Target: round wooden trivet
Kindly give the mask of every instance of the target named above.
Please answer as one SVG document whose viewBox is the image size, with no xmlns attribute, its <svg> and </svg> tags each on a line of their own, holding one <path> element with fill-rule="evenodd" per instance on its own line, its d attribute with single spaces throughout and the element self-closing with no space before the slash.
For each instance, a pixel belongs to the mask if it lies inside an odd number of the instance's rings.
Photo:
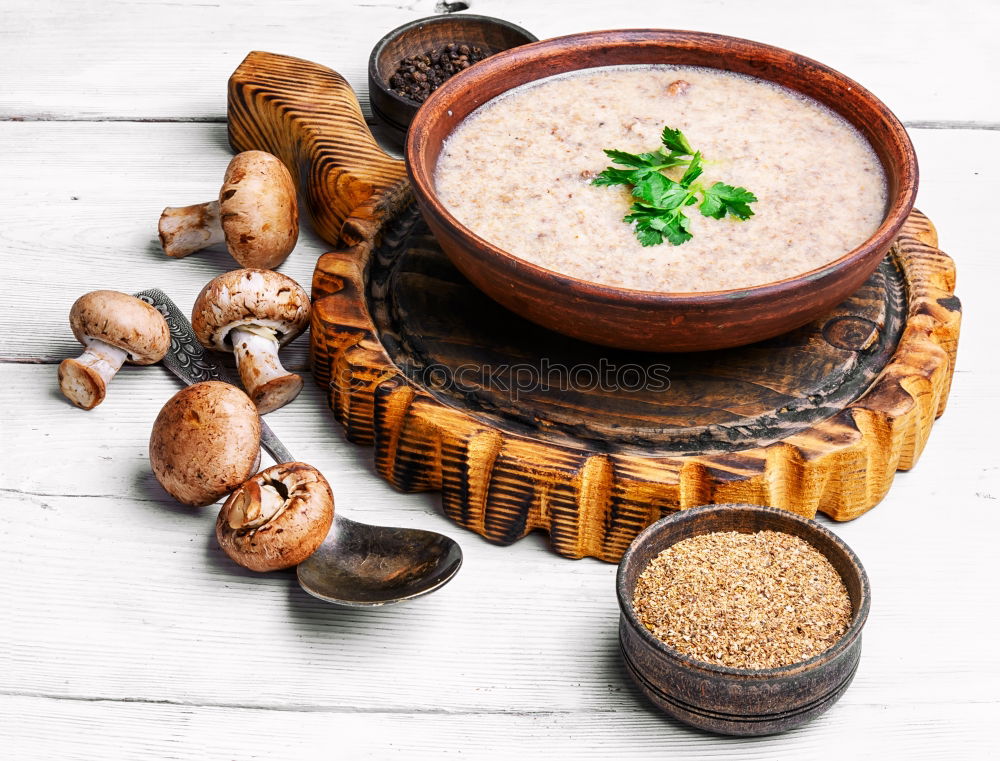
<svg viewBox="0 0 1000 761">
<path fill-rule="evenodd" d="M 546 530 L 556 551 L 568 557 L 592 556 L 616 562 L 639 530 L 672 510 L 710 503 L 741 502 L 773 505 L 810 517 L 820 511 L 840 521 L 856 517 L 882 500 L 897 470 L 912 468 L 948 398 L 960 323 L 952 260 L 937 249 L 933 224 L 914 211 L 890 254 L 867 283 L 832 313 L 794 332 L 751 346 L 715 352 L 676 355 L 623 352 L 577 342 L 537 327 L 490 301 L 458 274 L 430 236 L 409 198 L 403 164 L 383 154 L 369 134 L 352 91 L 336 72 L 298 59 L 253 52 L 230 79 L 230 138 L 235 149 L 268 149 L 296 169 L 316 228 L 339 248 L 319 259 L 313 281 L 312 359 L 315 378 L 329 388 L 330 407 L 352 441 L 374 447 L 377 472 L 402 491 L 441 490 L 444 510 L 454 521 L 498 543 L 509 544 L 535 529 Z"/>
</svg>

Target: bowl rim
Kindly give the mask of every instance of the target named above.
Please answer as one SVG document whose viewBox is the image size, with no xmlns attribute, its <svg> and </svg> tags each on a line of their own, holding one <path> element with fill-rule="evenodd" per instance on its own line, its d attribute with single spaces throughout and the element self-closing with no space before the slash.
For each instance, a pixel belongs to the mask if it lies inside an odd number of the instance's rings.
<svg viewBox="0 0 1000 761">
<path fill-rule="evenodd" d="M 839 655 L 854 643 L 860 635 L 869 615 L 871 593 L 868 575 L 858 556 L 839 536 L 817 522 L 787 510 L 745 503 L 723 503 L 682 509 L 653 523 L 635 537 L 621 559 L 616 576 L 616 593 L 621 615 L 638 634 L 645 644 L 689 669 L 727 676 L 756 679 L 767 679 L 787 677 L 808 671 L 814 667 Z M 692 515 L 729 511 L 736 507 L 745 514 L 764 513 L 792 519 L 810 531 L 829 540 L 844 553 L 858 570 L 861 584 L 860 603 L 852 613 L 852 621 L 846 632 L 831 646 L 809 659 L 778 668 L 757 670 L 730 667 L 706 662 L 680 652 L 658 638 L 643 626 L 636 616 L 632 603 L 632 589 L 627 589 L 626 576 L 639 548 L 652 540 L 666 525 L 692 519 Z"/>
<path fill-rule="evenodd" d="M 490 25 L 502 27 L 521 34 L 528 40 L 525 44 L 531 44 L 538 41 L 538 37 L 517 24 L 495 17 L 477 14 L 459 13 L 446 13 L 421 18 L 403 24 L 393 29 L 380 38 L 373 47 L 368 60 L 368 72 L 369 82 L 377 85 L 380 91 L 398 104 L 417 110 L 424 104 L 401 96 L 390 87 L 387 80 L 379 73 L 377 63 L 383 50 L 398 37 L 416 27 L 440 24 L 458 19 L 471 21 L 486 26 Z M 512 48 L 508 48 L 492 55 L 498 55 Z"/>
<path fill-rule="evenodd" d="M 919 182 L 919 169 L 914 148 L 905 127 L 890 109 L 868 89 L 831 67 L 786 49 L 748 39 L 711 33 L 675 29 L 635 28 L 585 32 L 545 39 L 503 51 L 450 78 L 427 99 L 411 121 L 404 151 L 408 176 L 419 200 L 430 205 L 446 224 L 477 246 L 476 259 L 486 255 L 502 268 L 514 268 L 548 290 L 570 291 L 593 302 L 614 305 L 644 306 L 667 303 L 686 303 L 703 307 L 726 303 L 747 297 L 762 299 L 778 297 L 814 281 L 823 279 L 871 255 L 873 251 L 888 249 L 913 207 Z M 459 96 L 468 81 L 472 87 L 510 59 L 528 58 L 554 49 L 567 52 L 580 47 L 597 47 L 614 39 L 632 42 L 694 41 L 704 47 L 743 46 L 757 52 L 767 52 L 819 71 L 838 80 L 860 99 L 868 100 L 902 144 L 904 159 L 900 166 L 900 188 L 888 204 L 880 226 L 864 241 L 839 257 L 816 268 L 777 281 L 723 290 L 671 292 L 635 289 L 598 283 L 548 269 L 505 251 L 472 231 L 454 217 L 437 196 L 429 167 L 420 158 L 429 143 L 429 121 L 437 102 Z M 545 74 L 523 82 L 519 87 L 549 76 Z M 575 72 L 597 67 L 568 69 Z"/>
</svg>

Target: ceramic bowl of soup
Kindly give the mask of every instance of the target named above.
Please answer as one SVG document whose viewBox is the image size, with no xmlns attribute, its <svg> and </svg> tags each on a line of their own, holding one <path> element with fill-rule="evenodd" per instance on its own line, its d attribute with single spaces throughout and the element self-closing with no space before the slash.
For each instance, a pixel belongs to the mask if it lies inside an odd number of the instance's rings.
<svg viewBox="0 0 1000 761">
<path fill-rule="evenodd" d="M 427 100 L 411 124 L 406 150 L 409 177 L 422 214 L 451 262 L 479 289 L 512 311 L 554 331 L 601 345 L 648 351 L 699 351 L 749 344 L 795 329 L 829 311 L 863 284 L 886 255 L 913 205 L 918 179 L 917 159 L 903 125 L 880 100 L 851 79 L 811 59 L 757 42 L 703 33 L 663 30 L 620 30 L 579 34 L 530 44 L 495 55 L 446 82 Z M 715 218 L 699 212 L 700 203 L 685 207 L 691 238 L 682 244 L 643 245 L 624 216 L 635 201 L 628 186 L 596 186 L 592 179 L 612 163 L 603 150 L 616 149 L 635 154 L 657 150 L 664 127 L 680 130 L 704 158 L 701 185 L 743 186 L 756 195 L 750 219 Z"/>
</svg>

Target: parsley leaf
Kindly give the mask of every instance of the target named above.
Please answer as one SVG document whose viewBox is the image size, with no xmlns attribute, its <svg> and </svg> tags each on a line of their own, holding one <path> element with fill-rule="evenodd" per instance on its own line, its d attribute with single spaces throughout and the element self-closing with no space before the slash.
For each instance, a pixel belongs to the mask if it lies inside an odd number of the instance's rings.
<svg viewBox="0 0 1000 761">
<path fill-rule="evenodd" d="M 742 187 L 734 187 L 720 182 L 716 183 L 703 191 L 704 197 L 699 207 L 704 216 L 720 219 L 728 213 L 744 221 L 755 214 L 748 204 L 758 200 L 754 194 Z"/>
<path fill-rule="evenodd" d="M 636 182 L 631 194 L 654 207 L 671 208 L 679 205 L 687 194 L 687 190 L 683 185 L 672 180 L 659 172 L 652 172 Z"/>
<path fill-rule="evenodd" d="M 635 235 L 643 246 L 660 245 L 665 239 L 673 245 L 679 245 L 691 239 L 690 220 L 683 212 L 684 207 L 698 203 L 703 216 L 722 219 L 727 213 L 744 221 L 755 214 L 748 204 L 758 201 L 754 194 L 742 187 L 734 187 L 717 181 L 708 189 L 696 180 L 703 174 L 702 153 L 694 150 L 680 130 L 664 127 L 661 138 L 664 147 L 648 153 L 635 154 L 613 149 L 604 150 L 606 154 L 618 167 L 608 167 L 592 180 L 592 184 L 600 186 L 630 185 L 635 199 L 623 221 L 634 226 Z M 664 169 L 686 166 L 683 176 L 677 181 L 663 174 Z"/>
<path fill-rule="evenodd" d="M 641 245 L 648 246 L 659 245 L 663 243 L 664 238 L 661 232 L 651 227 L 648 221 L 637 221 L 635 228 L 635 234 Z"/>
<path fill-rule="evenodd" d="M 608 149 L 603 152 L 614 162 L 625 166 L 638 167 L 655 167 L 660 163 L 658 159 L 662 156 L 658 153 L 632 154 L 624 151 Z"/>
<path fill-rule="evenodd" d="M 689 231 L 690 220 L 682 212 L 680 207 L 665 209 L 638 202 L 631 207 L 630 212 L 623 220 L 628 223 L 635 223 L 636 236 L 643 246 L 662 244 L 664 237 L 674 245 L 682 244 L 693 237 Z"/>
<path fill-rule="evenodd" d="M 701 165 L 701 161 L 702 157 L 700 152 L 695 152 L 687 169 L 680 182 L 683 187 L 690 187 L 691 183 L 703 173 L 703 169 Z"/>
<path fill-rule="evenodd" d="M 661 141 L 663 145 L 672 151 L 685 155 L 692 155 L 694 151 L 681 131 L 665 126 L 661 135 Z"/>
<path fill-rule="evenodd" d="M 615 167 L 608 167 L 599 174 L 592 180 L 592 184 L 600 186 L 609 186 L 625 184 L 632 185 L 636 184 L 640 180 L 642 176 L 649 173 L 649 170 L 642 172 L 632 169 L 622 169 Z"/>
</svg>

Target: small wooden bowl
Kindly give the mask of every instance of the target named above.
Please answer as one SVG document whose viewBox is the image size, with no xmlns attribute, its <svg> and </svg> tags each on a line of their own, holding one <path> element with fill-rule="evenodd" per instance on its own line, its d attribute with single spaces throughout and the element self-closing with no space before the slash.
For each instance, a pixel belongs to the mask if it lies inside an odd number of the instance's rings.
<svg viewBox="0 0 1000 761">
<path fill-rule="evenodd" d="M 399 95 L 389 87 L 388 81 L 398 68 L 400 61 L 404 58 L 452 43 L 477 46 L 493 54 L 537 40 L 535 36 L 519 26 L 497 18 L 468 14 L 445 14 L 412 21 L 391 31 L 376 44 L 371 53 L 368 66 L 369 98 L 373 114 L 383 122 L 391 136 L 403 143 L 411 121 L 422 104 Z"/>
<path fill-rule="evenodd" d="M 868 279 L 888 251 L 914 204 L 918 175 L 916 157 L 903 125 L 874 95 L 849 78 L 817 62 L 782 49 L 742 39 L 702 33 L 662 30 L 622 30 L 579 34 L 546 40 L 497 54 L 448 81 L 430 96 L 411 123 L 406 152 L 408 174 L 422 213 L 445 253 L 473 284 L 510 310 L 554 331 L 602 345 L 645 351 L 698 351 L 744 345 L 787 332 L 825 314 L 859 288 Z M 689 293 L 666 293 L 610 287 L 563 275 L 511 255 L 462 226 L 437 198 L 433 178 L 443 141 L 468 114 L 482 104 L 515 87 L 551 75 L 599 66 L 659 63 L 711 67 L 747 74 L 778 83 L 820 101 L 854 125 L 873 147 L 888 175 L 889 207 L 881 225 L 865 243 L 817 269 L 781 281 L 735 290 Z"/>
<path fill-rule="evenodd" d="M 796 727 L 820 715 L 838 700 L 853 680 L 861 652 L 861 631 L 868 616 L 871 592 L 866 572 L 852 550 L 834 534 L 813 521 L 781 509 L 740 504 L 725 504 L 683 510 L 653 524 L 636 537 L 620 563 L 617 579 L 617 594 L 621 611 L 619 637 L 627 671 L 645 695 L 663 711 L 685 723 L 717 733 L 743 736 L 773 734 Z M 705 663 L 678 652 L 650 633 L 637 619 L 631 600 L 638 577 L 655 556 L 681 539 L 721 531 L 757 532 L 763 530 L 781 531 L 802 538 L 828 558 L 843 579 L 853 606 L 852 622 L 843 637 L 827 651 L 807 661 L 778 669 L 760 670 L 737 669 Z"/>
</svg>

